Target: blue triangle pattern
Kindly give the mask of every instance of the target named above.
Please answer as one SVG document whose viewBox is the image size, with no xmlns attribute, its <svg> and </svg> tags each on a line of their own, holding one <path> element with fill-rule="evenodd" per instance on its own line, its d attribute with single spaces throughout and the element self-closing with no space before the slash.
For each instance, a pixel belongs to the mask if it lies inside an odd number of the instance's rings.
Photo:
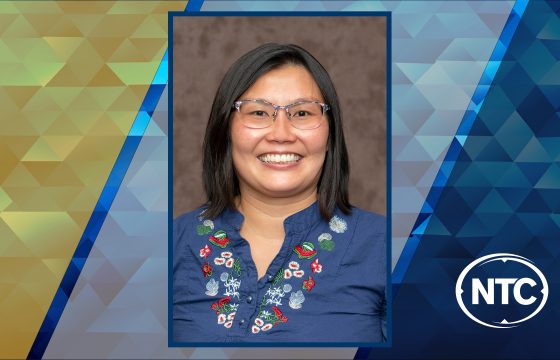
<svg viewBox="0 0 560 360">
<path fill-rule="evenodd" d="M 458 131 L 461 146 L 451 147 L 445 160 L 453 164 L 445 182 L 435 182 L 410 237 L 395 271 L 393 293 L 393 347 L 358 351 L 360 356 L 371 358 L 452 358 L 458 356 L 472 358 L 556 358 L 560 355 L 558 348 L 550 345 L 556 342 L 556 325 L 560 320 L 560 277 L 560 262 L 557 257 L 560 252 L 560 195 L 560 169 L 557 163 L 560 150 L 560 87 L 558 79 L 549 75 L 557 72 L 560 55 L 560 21 L 558 15 L 559 1 L 517 1 L 504 29 L 481 82 L 487 92 L 482 98 L 477 97 L 477 91 Z M 455 298 L 455 283 L 462 270 L 473 260 L 488 254 L 509 252 L 531 259 L 548 279 L 550 293 L 547 304 L 537 316 L 516 328 L 505 330 L 490 330 L 472 321 L 460 309 Z M 442 235 L 442 228 L 450 232 L 448 236 Z M 429 219 L 437 219 L 433 226 Z M 483 104 L 474 108 L 472 103 Z"/>
</svg>

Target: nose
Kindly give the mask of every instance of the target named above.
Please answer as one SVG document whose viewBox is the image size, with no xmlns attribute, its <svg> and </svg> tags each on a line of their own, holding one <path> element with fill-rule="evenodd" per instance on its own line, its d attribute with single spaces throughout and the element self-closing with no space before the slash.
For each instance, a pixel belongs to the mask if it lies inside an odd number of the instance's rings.
<svg viewBox="0 0 560 360">
<path fill-rule="evenodd" d="M 288 142 L 295 141 L 296 135 L 294 132 L 295 128 L 291 125 L 286 109 L 278 109 L 272 125 L 269 128 L 270 130 L 267 135 L 267 139 L 271 141 L 284 142 Z"/>
</svg>

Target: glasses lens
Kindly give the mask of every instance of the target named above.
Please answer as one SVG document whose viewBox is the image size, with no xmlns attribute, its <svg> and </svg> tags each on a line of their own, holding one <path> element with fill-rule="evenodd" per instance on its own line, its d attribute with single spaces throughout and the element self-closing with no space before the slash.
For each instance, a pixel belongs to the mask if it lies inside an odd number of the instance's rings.
<svg viewBox="0 0 560 360">
<path fill-rule="evenodd" d="M 264 128 L 270 126 L 272 122 L 272 117 L 274 113 L 274 108 L 269 104 L 264 103 L 259 101 L 243 101 L 240 106 L 239 110 L 243 124 L 250 128 Z"/>
<path fill-rule="evenodd" d="M 323 109 L 321 105 L 317 103 L 310 102 L 308 103 L 303 103 L 295 104 L 290 107 L 289 111 L 291 115 L 291 120 L 294 127 L 301 129 L 313 129 L 319 127 L 321 123 L 323 116 Z"/>
</svg>

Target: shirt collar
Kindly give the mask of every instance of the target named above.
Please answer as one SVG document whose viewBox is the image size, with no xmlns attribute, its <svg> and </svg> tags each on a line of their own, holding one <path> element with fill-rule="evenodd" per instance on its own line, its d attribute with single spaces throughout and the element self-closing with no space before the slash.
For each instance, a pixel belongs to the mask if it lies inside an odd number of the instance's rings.
<svg viewBox="0 0 560 360">
<path fill-rule="evenodd" d="M 286 234 L 294 232 L 299 232 L 310 229 L 314 225 L 322 219 L 319 209 L 318 201 L 316 201 L 306 208 L 299 211 L 291 215 L 284 220 L 284 227 Z M 230 208 L 226 208 L 223 213 L 224 222 L 237 231 L 239 231 L 245 217 L 236 209 Z"/>
</svg>

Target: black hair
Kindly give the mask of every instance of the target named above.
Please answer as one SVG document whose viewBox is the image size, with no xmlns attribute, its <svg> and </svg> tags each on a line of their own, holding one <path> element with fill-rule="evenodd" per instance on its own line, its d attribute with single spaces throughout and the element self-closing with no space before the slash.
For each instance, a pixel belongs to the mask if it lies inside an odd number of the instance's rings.
<svg viewBox="0 0 560 360">
<path fill-rule="evenodd" d="M 302 66 L 311 74 L 318 86 L 325 101 L 331 108 L 326 113 L 329 123 L 329 134 L 326 155 L 317 187 L 318 202 L 321 216 L 327 220 L 331 218 L 336 208 L 347 214 L 351 212 L 351 205 L 348 198 L 349 161 L 343 133 L 341 109 L 335 88 L 326 70 L 308 51 L 296 45 L 268 43 L 251 50 L 233 63 L 225 75 L 216 93 L 212 106 L 203 144 L 203 181 L 207 199 L 207 208 L 204 213 L 204 217 L 214 219 L 227 208 L 235 208 L 235 198 L 239 193 L 239 185 L 232 159 L 230 125 L 233 104 L 244 93 L 262 76 L 272 70 L 291 64 Z"/>
</svg>

